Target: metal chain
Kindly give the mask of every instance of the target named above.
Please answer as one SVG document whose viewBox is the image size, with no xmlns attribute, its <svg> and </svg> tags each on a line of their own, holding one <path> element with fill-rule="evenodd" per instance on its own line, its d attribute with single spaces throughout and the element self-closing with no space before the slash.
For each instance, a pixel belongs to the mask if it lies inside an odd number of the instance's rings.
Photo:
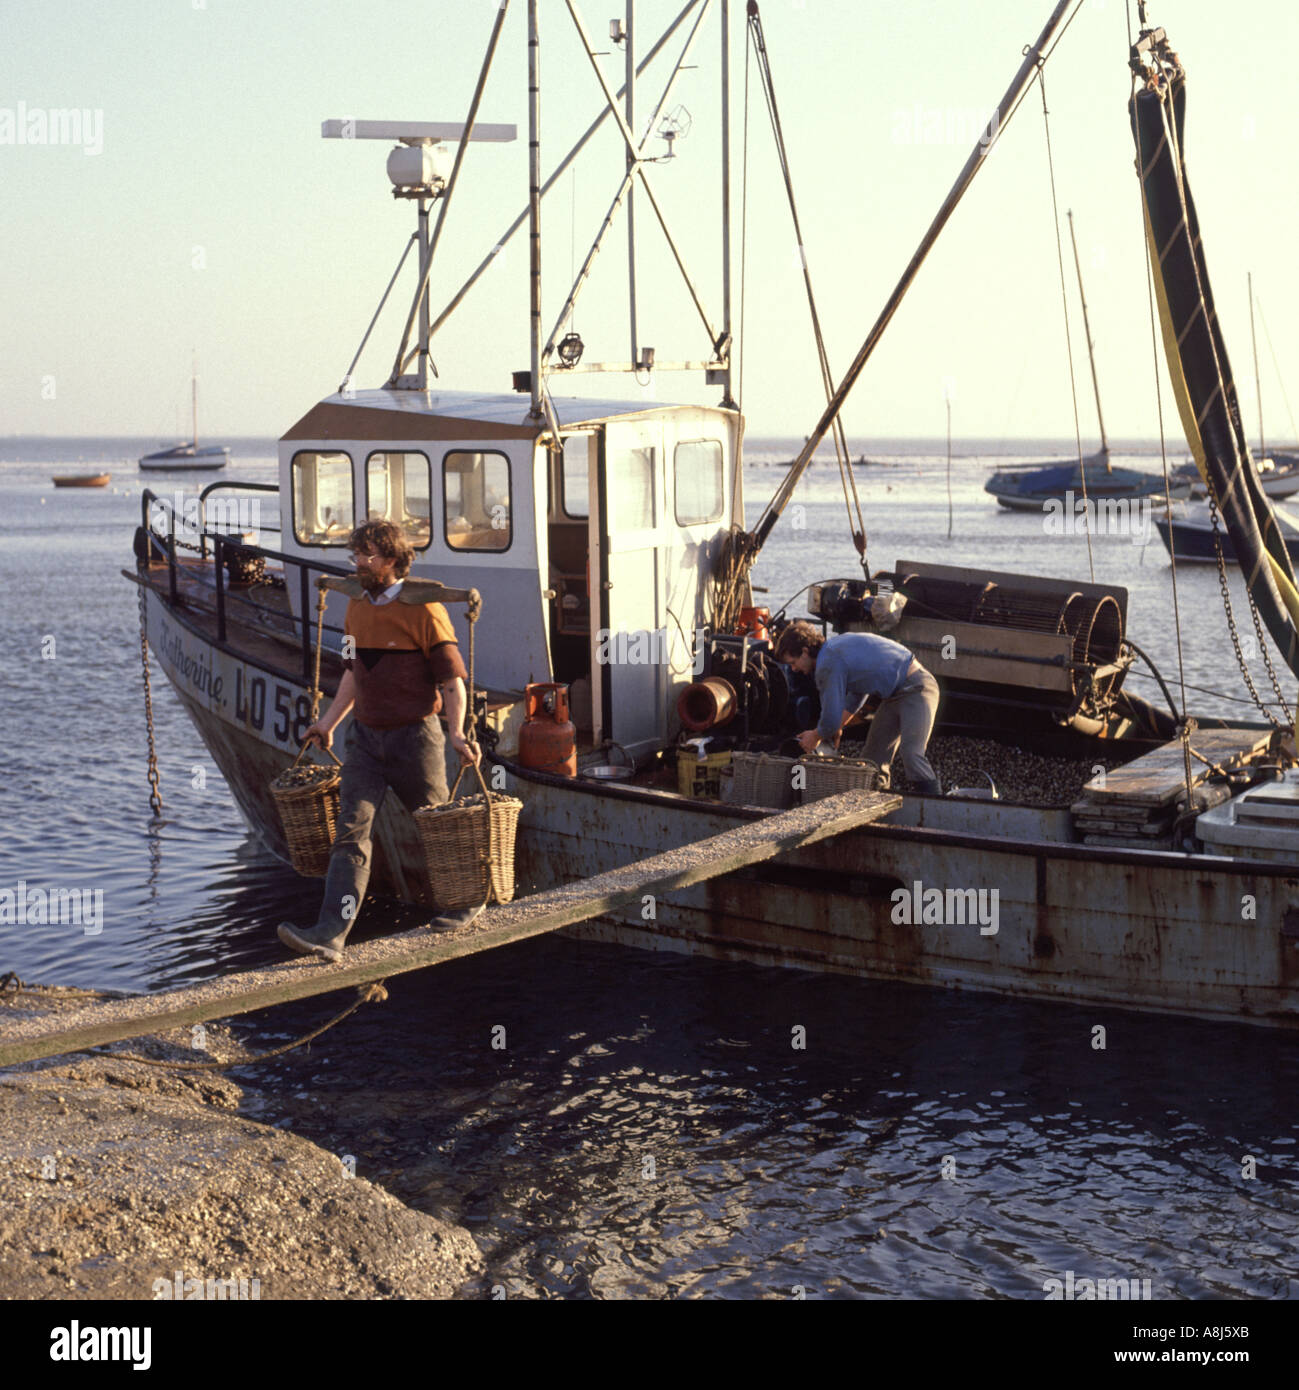
<svg viewBox="0 0 1299 1390">
<path fill-rule="evenodd" d="M 154 816 L 160 816 L 163 808 L 159 787 L 159 775 L 156 752 L 147 630 L 146 587 L 142 582 L 139 588 L 140 640 L 148 748 L 148 767 L 147 774 L 150 787 L 149 803 Z"/>
<path fill-rule="evenodd" d="M 1247 585 L 1246 590 L 1247 600 L 1259 648 L 1270 682 L 1289 727 L 1294 728 L 1294 716 L 1287 703 L 1272 661 L 1260 614 L 1251 588 Z"/>
<path fill-rule="evenodd" d="M 1234 616 L 1220 534 L 1218 505 L 1214 487 L 1211 482 L 1208 490 L 1211 522 L 1221 595 L 1228 627 L 1238 666 L 1254 704 L 1278 731 L 1284 728 L 1262 700 L 1256 688 L 1244 657 Z"/>
</svg>

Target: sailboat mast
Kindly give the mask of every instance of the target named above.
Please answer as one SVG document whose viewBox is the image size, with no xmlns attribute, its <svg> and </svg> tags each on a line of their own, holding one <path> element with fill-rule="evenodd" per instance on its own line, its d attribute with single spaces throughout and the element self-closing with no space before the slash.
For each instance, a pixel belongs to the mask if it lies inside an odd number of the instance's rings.
<svg viewBox="0 0 1299 1390">
<path fill-rule="evenodd" d="M 1257 345 L 1255 331 L 1254 298 L 1252 290 L 1252 272 L 1247 272 L 1247 278 L 1250 307 L 1251 340 L 1256 383 L 1256 395 L 1258 404 L 1259 426 L 1259 459 L 1260 465 L 1266 457 L 1264 434 L 1263 411 L 1261 396 L 1261 379 L 1258 360 Z"/>
<path fill-rule="evenodd" d="M 1099 387 L 1094 355 L 1094 346 L 1090 328 L 1088 311 L 1074 226 L 1073 210 L 1069 209 L 1067 213 L 1080 297 L 1087 345 L 1097 411 L 1102 451 L 1106 458 L 1107 472 L 1110 468 L 1108 445 L 1104 426 Z"/>
<path fill-rule="evenodd" d="M 197 451 L 197 372 L 195 363 L 192 368 L 192 437 L 193 447 L 196 453 Z"/>
</svg>

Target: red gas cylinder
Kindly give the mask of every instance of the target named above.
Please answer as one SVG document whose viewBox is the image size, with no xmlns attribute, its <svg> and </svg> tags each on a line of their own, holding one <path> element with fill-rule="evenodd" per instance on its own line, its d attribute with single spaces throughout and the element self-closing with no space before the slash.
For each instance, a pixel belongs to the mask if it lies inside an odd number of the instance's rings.
<svg viewBox="0 0 1299 1390">
<path fill-rule="evenodd" d="M 567 685 L 556 683 L 535 683 L 527 686 L 525 692 L 525 721 L 519 734 L 519 759 L 521 766 L 562 776 L 575 776 L 577 768 L 576 743 L 576 728 L 569 716 L 569 697 Z"/>
<path fill-rule="evenodd" d="M 757 607 L 741 607 L 734 635 L 748 635 L 758 642 L 766 642 L 770 640 L 768 626 L 771 618 L 770 609 Z"/>
</svg>

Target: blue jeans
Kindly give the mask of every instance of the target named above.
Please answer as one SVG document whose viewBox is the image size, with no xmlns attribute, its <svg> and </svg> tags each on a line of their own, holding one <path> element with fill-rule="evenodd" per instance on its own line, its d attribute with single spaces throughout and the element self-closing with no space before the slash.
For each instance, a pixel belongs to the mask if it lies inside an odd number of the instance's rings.
<svg viewBox="0 0 1299 1390">
<path fill-rule="evenodd" d="M 341 780 L 339 821 L 331 854 L 317 928 L 329 936 L 346 934 L 355 921 L 366 891 L 371 870 L 373 822 L 390 787 L 411 812 L 426 804 L 440 804 L 448 799 L 445 759 L 445 738 L 437 714 L 422 721 L 388 730 L 375 729 L 355 721 L 350 726 Z"/>
</svg>

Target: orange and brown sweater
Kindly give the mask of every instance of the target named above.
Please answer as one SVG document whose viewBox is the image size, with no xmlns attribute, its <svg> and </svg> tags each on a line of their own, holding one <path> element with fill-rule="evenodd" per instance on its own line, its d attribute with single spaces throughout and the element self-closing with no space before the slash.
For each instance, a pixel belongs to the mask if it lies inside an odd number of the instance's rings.
<svg viewBox="0 0 1299 1390">
<path fill-rule="evenodd" d="M 421 721 L 441 710 L 441 682 L 467 676 L 445 606 L 435 603 L 420 605 L 392 601 L 379 606 L 364 598 L 351 600 L 344 621 L 344 633 L 355 640 L 355 658 L 344 663 L 355 679 L 354 719 L 374 729 L 390 729 Z"/>
</svg>

